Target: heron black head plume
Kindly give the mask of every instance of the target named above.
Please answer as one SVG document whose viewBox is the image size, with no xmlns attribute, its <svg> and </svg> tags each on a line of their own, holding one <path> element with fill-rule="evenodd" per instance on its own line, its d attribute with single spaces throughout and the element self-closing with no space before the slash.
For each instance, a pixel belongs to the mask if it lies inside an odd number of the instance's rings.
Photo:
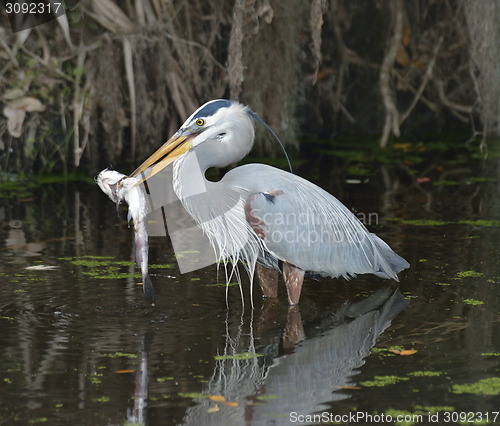
<svg viewBox="0 0 500 426">
<path fill-rule="evenodd" d="M 265 126 L 268 131 L 272 134 L 277 141 L 281 147 L 284 153 L 287 160 L 290 172 L 293 173 L 292 167 L 287 153 L 284 147 L 284 146 L 277 135 L 271 127 L 262 119 L 254 112 L 248 108 L 248 112 L 252 118 L 253 118 Z"/>
</svg>

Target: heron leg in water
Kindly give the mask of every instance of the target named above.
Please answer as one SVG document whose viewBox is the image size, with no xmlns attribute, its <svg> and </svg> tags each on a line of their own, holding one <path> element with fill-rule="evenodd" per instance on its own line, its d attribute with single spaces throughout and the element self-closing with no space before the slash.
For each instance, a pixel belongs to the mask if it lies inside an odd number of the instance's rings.
<svg viewBox="0 0 500 426">
<path fill-rule="evenodd" d="M 283 349 L 289 349 L 295 347 L 296 344 L 305 339 L 305 334 L 302 320 L 299 307 L 295 305 L 288 307 L 287 322 L 283 334 Z"/>
<path fill-rule="evenodd" d="M 262 290 L 263 294 L 266 298 L 278 298 L 278 271 L 271 270 L 265 267 L 258 263 L 256 263 L 255 270 L 255 274 Z"/>
<path fill-rule="evenodd" d="M 299 303 L 299 301 L 305 273 L 304 271 L 287 262 L 283 262 L 283 275 L 288 295 L 288 300 L 290 305 L 295 305 Z"/>
</svg>

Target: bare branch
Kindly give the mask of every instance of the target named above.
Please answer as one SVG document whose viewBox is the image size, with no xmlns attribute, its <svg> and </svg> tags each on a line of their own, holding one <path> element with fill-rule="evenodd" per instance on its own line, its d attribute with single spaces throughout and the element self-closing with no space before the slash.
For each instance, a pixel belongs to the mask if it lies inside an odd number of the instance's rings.
<svg viewBox="0 0 500 426">
<path fill-rule="evenodd" d="M 124 62 L 126 74 L 126 78 L 128 86 L 130 99 L 131 128 L 131 158 L 135 158 L 136 146 L 137 115 L 136 111 L 136 98 L 135 83 L 133 62 L 132 55 L 132 49 L 130 41 L 127 36 L 123 36 L 123 48 Z"/>
<path fill-rule="evenodd" d="M 444 85 L 441 79 L 436 79 L 435 83 L 437 87 L 438 91 L 439 97 L 443 105 L 453 110 L 463 113 L 468 114 L 472 114 L 474 108 L 471 106 L 459 104 L 448 99 L 444 91 Z"/>
<path fill-rule="evenodd" d="M 432 58 L 427 65 L 426 71 L 419 88 L 415 94 L 412 102 L 404 113 L 400 116 L 399 121 L 400 126 L 403 122 L 409 116 L 420 99 L 426 86 L 430 79 L 433 73 L 433 70 L 439 50 L 443 41 L 443 37 L 440 37 L 438 42 L 435 47 Z"/>
<path fill-rule="evenodd" d="M 233 17 L 231 30 L 228 47 L 228 59 L 227 64 L 230 95 L 230 99 L 238 100 L 241 91 L 241 87 L 243 80 L 243 54 L 242 50 L 243 34 L 243 23 L 245 12 L 244 0 L 236 0 L 233 9 Z"/>
<path fill-rule="evenodd" d="M 389 47 L 384 57 L 380 70 L 379 85 L 386 114 L 385 117 L 385 122 L 380 142 L 381 148 L 386 146 L 391 133 L 397 137 L 400 135 L 399 124 L 399 113 L 395 102 L 393 90 L 391 87 L 391 71 L 394 65 L 401 42 L 403 27 L 403 5 L 402 0 L 396 0 L 392 3 L 393 11 L 393 20 L 394 24 L 393 32 Z"/>
</svg>

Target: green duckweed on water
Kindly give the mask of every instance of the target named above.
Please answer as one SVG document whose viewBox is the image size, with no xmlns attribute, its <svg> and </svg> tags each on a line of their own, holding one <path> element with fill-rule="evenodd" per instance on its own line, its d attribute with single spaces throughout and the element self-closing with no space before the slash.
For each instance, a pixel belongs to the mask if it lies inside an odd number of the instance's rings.
<svg viewBox="0 0 500 426">
<path fill-rule="evenodd" d="M 73 265 L 82 267 L 86 269 L 82 271 L 82 274 L 98 279 L 121 279 L 130 278 L 141 279 L 142 275 L 138 270 L 135 272 L 125 271 L 121 268 L 130 268 L 131 266 L 135 267 L 135 262 L 131 261 L 115 260 L 115 258 L 108 256 L 96 256 L 84 255 L 86 256 L 74 257 L 63 257 L 58 259 L 61 260 L 66 261 Z M 174 268 L 174 264 L 170 263 L 165 264 L 153 264 L 149 265 L 149 269 L 169 269 Z"/>
<path fill-rule="evenodd" d="M 432 183 L 434 187 L 435 186 L 455 186 L 460 184 L 460 182 L 451 180 L 441 180 L 439 181 L 435 181 Z"/>
<path fill-rule="evenodd" d="M 141 273 L 137 272 L 133 273 L 123 272 L 116 272 L 116 268 L 109 268 L 99 272 L 95 271 L 91 271 L 83 272 L 84 276 L 85 275 L 91 276 L 92 278 L 105 279 L 123 279 L 132 277 L 137 279 L 141 279 L 142 277 Z"/>
<path fill-rule="evenodd" d="M 186 255 L 198 254 L 201 252 L 198 250 L 186 250 L 184 251 L 176 252 L 174 256 L 180 259 L 186 257 Z"/>
<path fill-rule="evenodd" d="M 473 183 L 490 182 L 496 182 L 497 180 L 496 178 L 490 177 L 483 177 L 479 176 L 477 177 L 470 177 L 469 176 L 468 181 Z"/>
<path fill-rule="evenodd" d="M 95 376 L 91 376 L 90 378 L 90 382 L 95 385 L 101 384 L 102 382 L 102 381 L 99 377 Z"/>
<path fill-rule="evenodd" d="M 106 396 L 104 396 L 97 398 L 93 398 L 92 401 L 94 402 L 105 403 L 110 401 L 110 397 Z"/>
<path fill-rule="evenodd" d="M 399 354 L 401 352 L 407 350 L 409 350 L 400 345 L 393 345 L 386 348 L 375 348 L 377 347 L 372 348 L 371 352 L 382 356 L 395 356 Z"/>
<path fill-rule="evenodd" d="M 451 412 L 455 411 L 455 407 L 449 406 L 424 406 L 416 405 L 414 411 L 409 411 L 389 408 L 383 412 L 388 416 L 390 416 L 394 419 L 400 418 L 402 421 L 395 421 L 394 424 L 398 426 L 410 426 L 419 424 L 423 424 L 429 418 L 428 416 L 435 414 L 439 412 Z"/>
<path fill-rule="evenodd" d="M 179 391 L 178 396 L 186 398 L 199 399 L 209 398 L 208 397 L 208 395 L 203 393 L 195 392 L 180 392 Z"/>
<path fill-rule="evenodd" d="M 494 220 L 479 219 L 475 220 L 462 220 L 457 222 L 458 224 L 462 224 L 475 226 L 480 227 L 499 227 L 500 225 L 500 221 L 498 220 Z"/>
<path fill-rule="evenodd" d="M 480 380 L 478 382 L 466 384 L 457 384 L 452 387 L 451 392 L 457 394 L 464 394 L 487 395 L 500 395 L 500 377 L 493 377 Z"/>
<path fill-rule="evenodd" d="M 174 380 L 174 377 L 168 376 L 170 377 L 160 377 L 156 378 L 156 382 L 158 383 L 162 383 L 168 381 Z"/>
<path fill-rule="evenodd" d="M 109 256 L 91 255 L 82 255 L 81 258 L 95 259 L 100 260 L 113 260 L 114 258 L 113 256 Z"/>
<path fill-rule="evenodd" d="M 386 356 L 390 357 L 392 356 L 396 356 L 395 354 L 390 352 L 385 348 L 378 348 L 374 347 L 373 349 L 372 347 L 371 353 L 376 354 L 380 356 L 386 357 Z"/>
<path fill-rule="evenodd" d="M 166 264 L 151 264 L 147 267 L 150 269 L 170 269 L 174 268 L 174 264 L 170 263 Z"/>
<path fill-rule="evenodd" d="M 433 371 L 425 370 L 423 371 L 418 371 L 410 372 L 409 371 L 408 376 L 417 377 L 437 377 L 442 375 L 443 373 L 439 371 Z"/>
<path fill-rule="evenodd" d="M 5 320 L 12 321 L 15 319 L 12 317 L 4 316 L 0 316 L 0 319 Z"/>
<path fill-rule="evenodd" d="M 482 219 L 470 220 L 448 221 L 429 219 L 413 219 L 391 218 L 386 218 L 387 221 L 394 221 L 404 225 L 417 226 L 434 226 L 457 225 L 468 225 L 478 227 L 500 227 L 500 220 L 494 220 Z"/>
<path fill-rule="evenodd" d="M 220 282 L 220 283 L 207 284 L 203 284 L 204 287 L 226 287 L 239 286 L 239 283 L 235 282 L 227 283 L 228 284 L 224 283 Z"/>
<path fill-rule="evenodd" d="M 260 395 L 256 397 L 257 399 L 262 401 L 269 400 L 278 399 L 278 396 L 274 394 L 267 394 L 265 395 Z"/>
<path fill-rule="evenodd" d="M 222 355 L 214 356 L 215 361 L 216 360 L 225 360 L 229 359 L 234 360 L 245 360 L 260 357 L 264 356 L 263 355 L 258 353 L 244 352 L 232 355 Z"/>
<path fill-rule="evenodd" d="M 438 377 L 445 373 L 440 371 L 423 370 L 419 371 L 410 372 L 406 375 L 409 377 L 391 375 L 383 376 L 375 376 L 373 380 L 363 381 L 359 383 L 360 386 L 367 387 L 382 387 L 395 384 L 399 382 L 406 381 L 410 380 L 410 378 L 423 378 Z"/>
<path fill-rule="evenodd" d="M 460 279 L 461 278 L 468 278 L 481 277 L 485 275 L 483 273 L 471 270 L 467 270 L 469 271 L 463 271 L 457 272 L 456 277 L 456 278 Z"/>
<path fill-rule="evenodd" d="M 116 353 L 109 353 L 103 354 L 103 356 L 111 358 L 123 357 L 128 358 L 137 358 L 137 354 L 118 352 L 114 352 Z"/>
<path fill-rule="evenodd" d="M 416 405 L 415 408 L 416 410 L 420 410 L 427 413 L 434 414 L 438 412 L 450 412 L 455 411 L 455 407 L 451 406 L 426 406 Z"/>
<path fill-rule="evenodd" d="M 470 305 L 481 305 L 485 303 L 482 301 L 470 298 L 462 300 L 464 303 Z"/>
<path fill-rule="evenodd" d="M 401 381 L 406 381 L 410 379 L 408 377 L 404 377 L 392 375 L 389 375 L 385 376 L 375 376 L 373 380 L 359 382 L 361 383 L 358 384 L 364 387 L 383 387 L 389 385 L 395 384 Z"/>
<path fill-rule="evenodd" d="M 443 221 L 439 220 L 427 219 L 412 219 L 414 220 L 407 219 L 403 219 L 396 218 L 392 219 L 388 219 L 386 220 L 396 221 L 404 225 L 421 226 L 441 226 L 450 224 L 450 222 Z"/>
</svg>

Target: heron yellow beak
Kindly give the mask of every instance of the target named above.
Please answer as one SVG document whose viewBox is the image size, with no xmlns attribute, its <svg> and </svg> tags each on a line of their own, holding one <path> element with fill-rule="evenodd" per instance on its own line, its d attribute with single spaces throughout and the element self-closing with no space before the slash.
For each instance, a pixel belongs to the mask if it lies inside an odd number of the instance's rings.
<svg viewBox="0 0 500 426">
<path fill-rule="evenodd" d="M 143 181 L 150 178 L 173 162 L 176 159 L 191 149 L 192 145 L 191 140 L 194 135 L 184 135 L 177 132 L 163 145 L 137 168 L 130 176 L 132 177 L 136 177 L 147 169 L 150 168 L 145 175 Z"/>
</svg>

